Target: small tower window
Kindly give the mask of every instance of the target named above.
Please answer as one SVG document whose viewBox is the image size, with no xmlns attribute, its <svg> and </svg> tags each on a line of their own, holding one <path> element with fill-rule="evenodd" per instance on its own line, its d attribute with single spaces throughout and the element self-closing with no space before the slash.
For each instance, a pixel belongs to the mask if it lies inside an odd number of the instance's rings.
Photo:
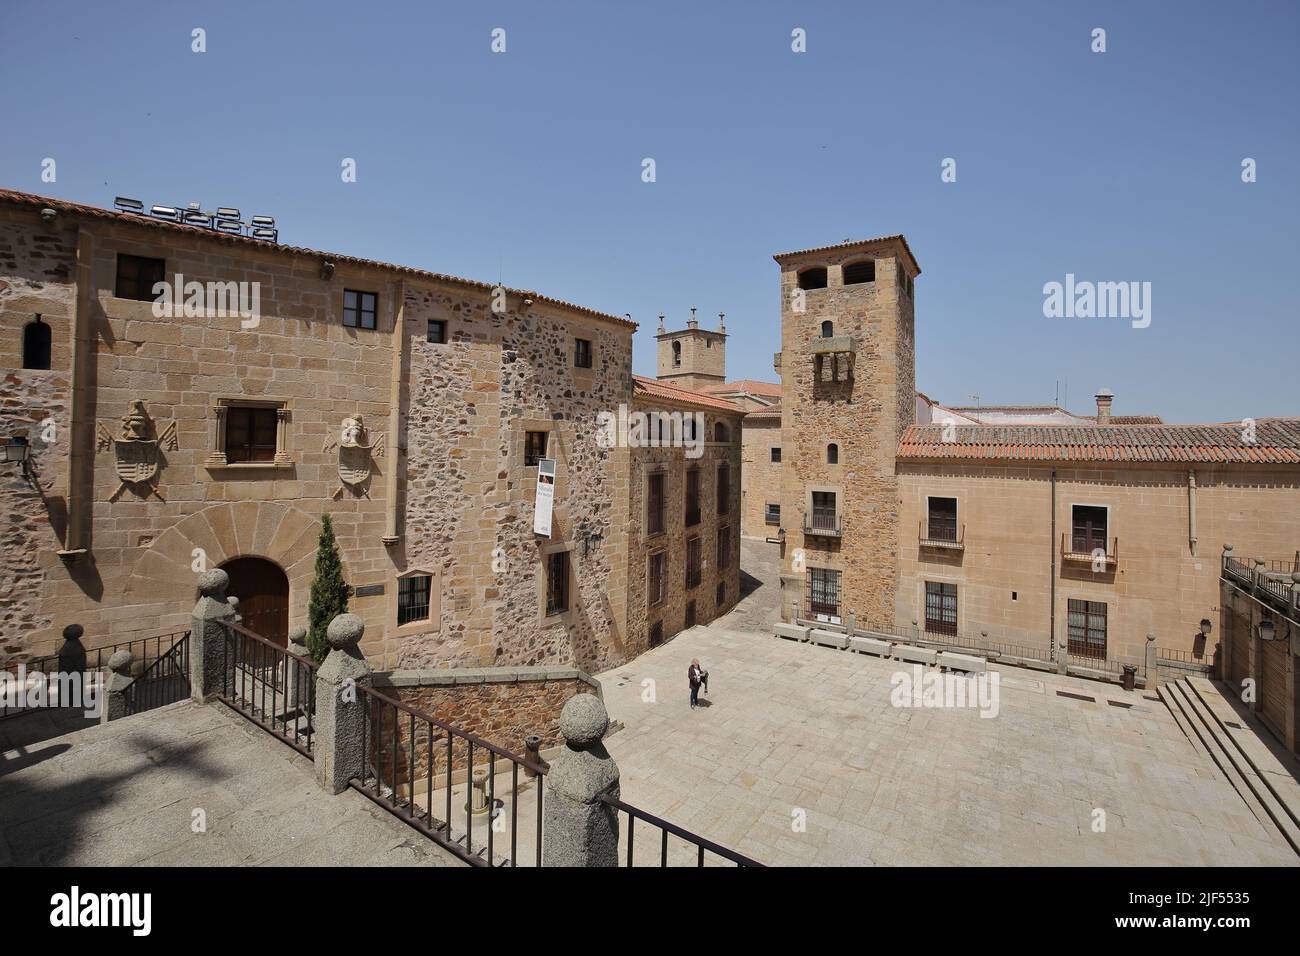
<svg viewBox="0 0 1300 956">
<path fill-rule="evenodd" d="M 839 456 L 838 444 L 832 443 L 827 445 L 827 463 L 833 465 L 838 464 Z"/>
<path fill-rule="evenodd" d="M 729 436 L 727 426 L 721 422 L 715 423 L 714 436 L 714 441 L 720 443 L 724 443 L 729 441 Z"/>
<path fill-rule="evenodd" d="M 43 322 L 39 314 L 23 328 L 23 369 L 46 370 L 51 369 L 51 330 L 49 325 Z"/>
<path fill-rule="evenodd" d="M 829 320 L 821 322 L 821 338 L 832 338 L 834 335 L 833 321 Z"/>
<path fill-rule="evenodd" d="M 875 261 L 871 259 L 844 265 L 843 268 L 843 284 L 847 285 L 874 282 L 875 278 Z"/>
<path fill-rule="evenodd" d="M 676 367 L 681 367 L 681 342 L 674 342 L 672 346 L 673 366 Z"/>
<path fill-rule="evenodd" d="M 799 288 L 806 290 L 827 288 L 827 269 L 823 267 L 815 267 L 804 270 L 798 274 L 798 282 Z"/>
</svg>

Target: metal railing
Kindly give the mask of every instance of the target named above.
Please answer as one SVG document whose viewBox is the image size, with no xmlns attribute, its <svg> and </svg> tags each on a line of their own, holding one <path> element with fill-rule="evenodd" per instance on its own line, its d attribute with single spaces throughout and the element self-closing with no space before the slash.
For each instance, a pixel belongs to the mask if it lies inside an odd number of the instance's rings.
<svg viewBox="0 0 1300 956">
<path fill-rule="evenodd" d="M 190 632 L 186 631 L 167 651 L 144 668 L 126 689 L 124 695 L 126 715 L 141 713 L 186 699 L 190 696 L 189 661 L 189 643 Z"/>
<path fill-rule="evenodd" d="M 832 510 L 815 509 L 805 515 L 803 530 L 805 534 L 830 537 L 838 537 L 842 535 L 841 520 L 838 514 Z"/>
<path fill-rule="evenodd" d="M 922 546 L 956 549 L 964 549 L 964 524 L 959 525 L 954 521 L 922 519 L 919 525 L 918 538 Z"/>
<path fill-rule="evenodd" d="M 223 685 L 218 694 L 220 700 L 308 757 L 312 754 L 315 702 L 315 675 L 318 665 L 309 659 L 301 657 L 239 625 L 220 621 L 226 632 L 223 644 Z"/>
<path fill-rule="evenodd" d="M 1300 585 L 1296 585 L 1291 578 L 1293 573 L 1300 571 L 1300 552 L 1291 560 L 1269 560 L 1258 558 L 1236 558 L 1225 548 L 1221 566 L 1221 577 L 1271 606 L 1289 615 L 1300 613 Z"/>
<path fill-rule="evenodd" d="M 189 630 L 182 630 L 88 649 L 85 653 L 84 673 L 101 673 L 107 670 L 108 661 L 116 651 L 126 650 L 133 656 L 132 674 L 142 675 L 157 661 L 169 653 L 178 642 L 188 639 Z M 16 681 L 20 666 L 27 682 L 36 679 L 47 680 L 53 675 L 57 676 L 64 669 L 60 662 L 64 655 L 56 654 L 7 665 L 5 671 Z M 16 717 L 33 711 L 21 706 L 10 706 L 0 693 L 0 719 Z M 163 700 L 157 707 L 174 700 Z"/>
<path fill-rule="evenodd" d="M 615 798 L 602 795 L 600 799 L 617 812 L 627 813 L 628 822 L 626 837 L 626 867 L 634 866 L 635 824 L 638 819 L 660 830 L 659 853 L 659 867 L 668 867 L 669 835 L 675 836 L 694 848 L 697 868 L 705 866 L 707 852 L 739 867 L 764 867 L 761 863 Z"/>
<path fill-rule="evenodd" d="M 1116 564 L 1118 559 L 1118 537 L 1110 539 L 1108 544 L 1105 537 L 1074 535 L 1066 532 L 1062 534 L 1061 553 L 1063 559 L 1074 562 L 1091 562 L 1100 559 L 1108 566 Z"/>
<path fill-rule="evenodd" d="M 368 687 L 358 686 L 368 705 L 361 776 L 350 781 L 353 787 L 463 861 L 474 866 L 520 865 L 519 822 L 522 791 L 530 790 L 535 794 L 535 825 L 531 838 L 535 865 L 542 866 L 543 801 L 540 774 L 546 773 L 543 767 Z M 509 853 L 499 860 L 496 822 L 505 810 L 497 801 L 498 764 L 509 776 Z M 475 816 L 487 833 L 475 847 Z M 435 811 L 434 790 L 441 790 Z M 527 777 L 521 790 L 520 769 Z"/>
</svg>

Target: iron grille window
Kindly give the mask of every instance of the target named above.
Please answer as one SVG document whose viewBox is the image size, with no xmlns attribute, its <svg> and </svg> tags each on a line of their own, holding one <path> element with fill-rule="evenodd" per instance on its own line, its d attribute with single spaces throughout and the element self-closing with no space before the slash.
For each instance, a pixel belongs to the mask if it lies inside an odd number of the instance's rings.
<svg viewBox="0 0 1300 956">
<path fill-rule="evenodd" d="M 445 344 L 447 341 L 447 324 L 445 320 L 428 320 L 426 338 L 429 343 L 438 344 Z"/>
<path fill-rule="evenodd" d="M 650 555 L 649 559 L 648 606 L 654 606 L 663 602 L 666 598 L 667 554 L 664 550 Z"/>
<path fill-rule="evenodd" d="M 1108 516 L 1106 507 L 1075 505 L 1072 508 L 1072 551 L 1076 553 L 1089 554 L 1098 549 L 1107 552 L 1106 540 L 1108 535 L 1107 520 Z"/>
<path fill-rule="evenodd" d="M 569 554 L 566 550 L 551 553 L 546 559 L 547 575 L 547 607 L 546 612 L 548 616 L 566 612 L 569 607 Z"/>
<path fill-rule="evenodd" d="M 537 466 L 540 460 L 547 457 L 548 432 L 543 431 L 527 431 L 526 435 L 525 448 L 525 467 Z"/>
<path fill-rule="evenodd" d="M 652 535 L 663 533 L 665 529 L 665 475 L 661 473 L 648 475 L 647 488 L 647 534 Z"/>
<path fill-rule="evenodd" d="M 806 574 L 808 593 L 808 605 L 810 616 L 824 615 L 838 617 L 840 604 L 840 589 L 841 571 L 822 568 L 808 568 Z"/>
<path fill-rule="evenodd" d="M 276 408 L 229 406 L 226 411 L 225 455 L 228 463 L 273 461 L 277 451 L 278 413 Z"/>
<path fill-rule="evenodd" d="M 1107 605 L 1103 602 L 1069 599 L 1068 604 L 1068 653 L 1072 656 L 1105 659 L 1107 655 Z"/>
<path fill-rule="evenodd" d="M 717 514 L 724 515 L 728 513 L 730 500 L 730 472 L 729 465 L 723 464 L 718 468 L 717 485 Z"/>
<path fill-rule="evenodd" d="M 770 459 L 772 463 L 781 463 L 782 459 L 782 449 L 779 447 L 772 447 L 770 450 Z"/>
<path fill-rule="evenodd" d="M 940 541 L 957 541 L 957 500 L 953 498 L 940 498 L 930 497 L 928 504 L 928 539 Z"/>
<path fill-rule="evenodd" d="M 115 288 L 115 297 L 143 301 L 154 301 L 157 297 L 153 291 L 155 283 L 165 281 L 165 260 L 119 253 L 117 257 L 117 268 Z"/>
<path fill-rule="evenodd" d="M 593 361 L 592 342 L 589 340 L 578 338 L 575 340 L 574 363 L 575 367 L 580 368 L 589 369 L 593 367 Z"/>
<path fill-rule="evenodd" d="M 765 506 L 765 523 L 769 525 L 779 525 L 781 518 L 781 507 L 779 504 L 767 503 Z"/>
<path fill-rule="evenodd" d="M 698 524 L 701 520 L 699 496 L 699 478 L 700 474 L 698 469 L 692 469 L 686 473 L 685 498 L 685 526 L 689 527 Z"/>
<path fill-rule="evenodd" d="M 701 576 L 702 552 L 701 540 L 698 536 L 687 540 L 685 585 L 688 590 L 696 587 L 700 584 Z"/>
<path fill-rule="evenodd" d="M 716 566 L 719 571 L 730 566 L 731 548 L 730 526 L 721 526 L 717 532 L 717 543 Z"/>
<path fill-rule="evenodd" d="M 369 292 L 344 289 L 344 303 L 343 322 L 344 326 L 372 330 L 377 329 L 377 294 Z"/>
<path fill-rule="evenodd" d="M 430 613 L 430 598 L 432 577 L 428 575 L 414 575 L 398 579 L 398 618 L 397 622 L 399 626 L 413 622 L 427 620 Z"/>
<path fill-rule="evenodd" d="M 836 496 L 835 492 L 812 492 L 812 503 L 811 528 L 817 530 L 832 531 L 837 529 L 837 517 Z"/>
<path fill-rule="evenodd" d="M 929 633 L 957 636 L 957 585 L 937 582 L 926 582 L 925 611 L 925 630 Z"/>
</svg>

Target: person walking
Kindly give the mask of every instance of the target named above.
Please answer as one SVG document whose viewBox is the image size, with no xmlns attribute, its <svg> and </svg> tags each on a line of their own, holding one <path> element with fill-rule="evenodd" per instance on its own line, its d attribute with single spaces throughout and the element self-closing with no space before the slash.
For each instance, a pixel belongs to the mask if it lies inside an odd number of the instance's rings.
<svg viewBox="0 0 1300 956">
<path fill-rule="evenodd" d="M 698 696 L 701 685 L 704 679 L 704 672 L 701 667 L 698 659 L 693 659 L 688 670 L 688 679 L 690 687 L 690 705 L 694 710 L 698 705 Z"/>
</svg>

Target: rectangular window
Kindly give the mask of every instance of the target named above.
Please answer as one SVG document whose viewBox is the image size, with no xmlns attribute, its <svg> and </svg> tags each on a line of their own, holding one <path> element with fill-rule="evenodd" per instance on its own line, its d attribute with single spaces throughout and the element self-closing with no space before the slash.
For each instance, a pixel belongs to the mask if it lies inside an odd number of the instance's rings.
<svg viewBox="0 0 1300 956">
<path fill-rule="evenodd" d="M 648 559 L 648 606 L 655 606 L 663 602 L 666 598 L 667 572 L 667 551 L 660 551 L 650 555 Z"/>
<path fill-rule="evenodd" d="M 447 322 L 444 320 L 432 320 L 428 320 L 426 338 L 427 342 L 435 344 L 446 344 L 447 340 Z"/>
<path fill-rule="evenodd" d="M 592 341 L 576 337 L 575 341 L 574 360 L 574 364 L 576 368 L 589 369 L 593 367 L 593 358 Z"/>
<path fill-rule="evenodd" d="M 569 608 L 569 553 L 565 551 L 556 551 L 546 557 L 547 581 L 547 597 L 546 614 L 550 616 L 566 612 Z"/>
<path fill-rule="evenodd" d="M 716 514 L 723 515 L 728 514 L 731 496 L 730 485 L 730 467 L 725 463 L 719 466 L 717 476 L 717 504 Z"/>
<path fill-rule="evenodd" d="M 696 625 L 697 619 L 696 604 L 695 600 L 691 600 L 686 603 L 685 620 L 685 628 L 690 628 Z"/>
<path fill-rule="evenodd" d="M 540 460 L 547 457 L 548 433 L 544 431 L 527 431 L 525 445 L 525 467 L 537 466 Z"/>
<path fill-rule="evenodd" d="M 699 478 L 699 469 L 691 469 L 686 473 L 685 494 L 685 526 L 689 527 L 700 523 Z"/>
<path fill-rule="evenodd" d="M 808 606 L 810 617 L 826 616 L 838 618 L 840 614 L 840 587 L 841 571 L 822 568 L 808 568 L 806 574 L 808 593 Z"/>
<path fill-rule="evenodd" d="M 398 579 L 398 618 L 397 622 L 399 626 L 413 622 L 427 620 L 430 613 L 430 598 L 432 577 L 428 575 L 414 575 Z"/>
<path fill-rule="evenodd" d="M 725 582 L 719 581 L 716 587 L 715 606 L 719 611 L 724 607 L 726 599 L 726 586 Z"/>
<path fill-rule="evenodd" d="M 665 529 L 665 475 L 661 473 L 648 475 L 647 484 L 647 497 L 646 534 L 651 535 L 663 533 Z"/>
<path fill-rule="evenodd" d="M 688 590 L 697 587 L 700 583 L 701 577 L 702 551 L 701 540 L 698 536 L 687 540 L 686 566 L 685 573 L 685 585 Z"/>
<path fill-rule="evenodd" d="M 925 603 L 925 632 L 951 636 L 957 636 L 957 586 L 953 584 L 933 582 L 926 582 Z"/>
<path fill-rule="evenodd" d="M 1107 605 L 1103 602 L 1069 599 L 1068 604 L 1068 655 L 1104 659 L 1107 655 Z"/>
<path fill-rule="evenodd" d="M 957 498 L 943 498 L 929 497 L 928 502 L 928 530 L 926 536 L 928 540 L 957 542 Z"/>
<path fill-rule="evenodd" d="M 153 291 L 155 283 L 165 281 L 165 260 L 118 253 L 115 289 L 114 295 L 119 298 L 141 301 L 154 301 L 157 297 Z"/>
<path fill-rule="evenodd" d="M 1107 553 L 1108 519 L 1107 508 L 1100 506 L 1072 505 L 1072 552 L 1088 555 L 1098 548 Z"/>
<path fill-rule="evenodd" d="M 344 300 L 343 323 L 345 327 L 373 330 L 377 328 L 377 294 L 369 292 L 344 289 Z"/>
<path fill-rule="evenodd" d="M 717 538 L 716 566 L 719 572 L 731 565 L 731 544 L 730 527 L 725 525 L 718 528 Z"/>
<path fill-rule="evenodd" d="M 226 409 L 225 439 L 225 453 L 227 463 L 252 462 L 272 462 L 277 452 L 278 412 L 276 408 L 236 406 L 232 404 Z"/>
<path fill-rule="evenodd" d="M 768 525 L 779 525 L 781 518 L 781 505 L 768 502 L 765 506 L 765 523 Z"/>
<path fill-rule="evenodd" d="M 781 463 L 782 459 L 782 449 L 779 447 L 772 447 L 770 450 L 770 459 L 772 463 Z"/>
<path fill-rule="evenodd" d="M 657 621 L 650 627 L 648 639 L 650 647 L 655 647 L 662 643 L 663 635 L 663 626 L 662 621 Z"/>
<path fill-rule="evenodd" d="M 837 497 L 834 492 L 815 492 L 811 494 L 812 506 L 810 518 L 810 529 L 824 531 L 838 531 Z"/>
</svg>

